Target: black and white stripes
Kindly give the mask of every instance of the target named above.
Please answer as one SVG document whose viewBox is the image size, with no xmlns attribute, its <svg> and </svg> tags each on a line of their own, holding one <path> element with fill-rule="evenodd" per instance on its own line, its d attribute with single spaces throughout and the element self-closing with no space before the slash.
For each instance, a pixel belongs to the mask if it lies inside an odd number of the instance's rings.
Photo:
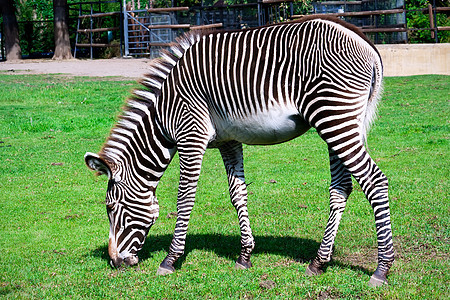
<svg viewBox="0 0 450 300">
<path fill-rule="evenodd" d="M 379 264 L 370 284 L 377 285 L 386 282 L 386 274 L 393 261 L 393 252 L 386 178 L 366 151 L 364 144 L 367 130 L 374 118 L 376 106 L 381 93 L 382 67 L 380 57 L 374 46 L 359 32 L 340 20 L 321 19 L 308 17 L 302 21 L 240 31 L 218 32 L 194 32 L 182 37 L 172 49 L 153 62 L 142 83 L 146 88 L 136 92 L 99 155 L 87 153 L 86 162 L 91 168 L 108 174 L 110 181 L 107 194 L 107 205 L 111 225 L 110 244 L 110 255 L 115 266 L 121 263 L 133 264 L 137 262 L 136 253 L 141 247 L 148 229 L 157 217 L 157 202 L 154 195 L 158 183 L 176 150 L 180 157 L 180 179 L 177 204 L 178 215 L 173 239 L 167 256 L 158 270 L 159 275 L 174 272 L 173 264 L 184 252 L 188 224 L 193 205 L 204 152 L 208 146 L 219 148 L 227 171 L 231 201 L 237 210 L 242 238 L 242 249 L 236 265 L 239 269 L 251 267 L 250 258 L 254 245 L 247 209 L 247 195 L 243 164 L 242 144 L 271 144 L 283 142 L 299 136 L 313 126 L 329 147 L 331 179 L 330 192 L 330 215 L 323 240 L 316 257 L 307 269 L 308 274 L 320 274 L 325 263 L 330 260 L 334 241 L 347 198 L 352 189 L 351 175 L 358 181 L 374 210 L 379 249 Z"/>
</svg>

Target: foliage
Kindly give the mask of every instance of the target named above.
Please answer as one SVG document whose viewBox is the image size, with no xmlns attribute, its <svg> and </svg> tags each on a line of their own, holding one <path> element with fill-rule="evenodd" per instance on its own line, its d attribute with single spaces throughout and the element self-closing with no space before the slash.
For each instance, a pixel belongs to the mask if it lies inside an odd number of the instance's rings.
<svg viewBox="0 0 450 300">
<path fill-rule="evenodd" d="M 427 12 L 417 11 L 411 11 L 407 13 L 407 22 L 408 28 L 430 28 L 430 23 L 429 16 Z M 408 38 L 411 43 L 434 43 L 435 39 L 431 37 L 431 32 L 428 30 L 422 30 L 418 31 L 414 31 L 410 32 Z M 413 10 L 427 8 L 429 3 L 432 3 L 428 0 L 407 0 L 405 2 L 407 10 Z M 450 19 L 446 13 L 436 13 L 436 25 L 444 27 L 446 26 L 450 26 Z M 450 42 L 450 31 L 438 31 L 438 38 L 439 42 L 444 43 Z M 441 7 L 448 6 L 448 1 L 436 1 L 436 6 Z"/>
<path fill-rule="evenodd" d="M 53 20 L 53 0 L 15 0 L 16 8 L 17 8 L 19 21 L 38 20 Z M 104 11 L 109 11 L 109 9 L 113 9 L 121 5 L 118 3 L 102 3 L 101 5 Z M 67 0 L 69 5 L 76 3 L 89 2 L 95 2 L 95 0 Z M 86 3 L 84 6 L 86 8 L 90 6 Z M 109 0 L 102 0 L 107 1 Z"/>
<path fill-rule="evenodd" d="M 22 48 L 22 52 L 24 56 L 32 57 L 37 53 L 41 54 L 46 53 L 51 57 L 49 53 L 54 50 L 54 26 L 52 21 L 44 21 L 40 22 L 19 22 L 19 29 L 20 43 Z"/>
<path fill-rule="evenodd" d="M 156 269 L 167 253 L 174 227 L 178 178 L 178 160 L 174 160 L 159 185 L 157 193 L 161 208 L 159 220 L 150 231 L 145 247 L 140 254 L 142 261 L 137 267 L 115 270 L 109 267 L 107 251 L 108 223 L 104 205 L 106 178 L 96 176 L 85 167 L 83 159 L 84 152 L 99 150 L 113 123 L 126 96 L 137 83 L 111 78 L 105 79 L 48 75 L 0 75 L 0 248 L 2 252 L 0 263 L 0 295 L 6 298 L 83 298 L 114 299 L 137 298 L 194 299 L 202 298 L 323 299 L 448 299 L 450 236 L 449 229 L 449 135 L 448 112 L 449 76 L 423 76 L 387 79 L 378 119 L 369 137 L 370 153 L 389 179 L 393 230 L 397 258 L 389 276 L 390 287 L 378 289 L 367 288 L 367 283 L 376 266 L 376 238 L 372 210 L 357 184 L 351 196 L 338 233 L 334 258 L 323 276 L 309 277 L 304 273 L 308 262 L 317 251 L 328 216 L 328 195 L 329 175 L 326 146 L 313 130 L 293 141 L 269 147 L 245 147 L 244 152 L 249 195 L 250 218 L 256 239 L 252 268 L 248 270 L 233 270 L 234 262 L 239 252 L 239 229 L 236 214 L 229 200 L 226 177 L 218 150 L 208 150 L 204 161 L 196 202 L 188 233 L 186 254 L 176 266 L 176 273 L 166 277 L 155 276 Z"/>
<path fill-rule="evenodd" d="M 303 0 L 299 1 L 295 1 L 293 5 L 294 5 L 294 15 L 305 15 L 309 13 L 312 9 L 312 4 L 313 0 Z"/>
<path fill-rule="evenodd" d="M 18 21 L 42 20 L 53 20 L 53 0 L 24 0 L 20 1 L 20 0 L 15 1 L 16 4 Z"/>
</svg>

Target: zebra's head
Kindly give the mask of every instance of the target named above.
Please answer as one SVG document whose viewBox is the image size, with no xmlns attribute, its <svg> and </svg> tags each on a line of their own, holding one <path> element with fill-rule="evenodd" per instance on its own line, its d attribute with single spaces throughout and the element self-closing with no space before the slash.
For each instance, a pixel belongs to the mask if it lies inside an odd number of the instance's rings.
<svg viewBox="0 0 450 300">
<path fill-rule="evenodd" d="M 159 206 L 154 192 L 154 188 L 148 187 L 140 183 L 138 179 L 129 176 L 127 168 L 124 168 L 120 163 L 116 163 L 111 159 L 92 153 L 87 152 L 85 156 L 85 162 L 89 168 L 101 174 L 107 175 L 109 179 L 106 197 L 106 202 L 107 212 L 110 224 L 108 251 L 111 260 L 110 262 L 113 267 L 118 267 L 124 264 L 127 266 L 138 264 L 137 252 L 142 248 L 149 230 L 159 216 Z"/>
</svg>

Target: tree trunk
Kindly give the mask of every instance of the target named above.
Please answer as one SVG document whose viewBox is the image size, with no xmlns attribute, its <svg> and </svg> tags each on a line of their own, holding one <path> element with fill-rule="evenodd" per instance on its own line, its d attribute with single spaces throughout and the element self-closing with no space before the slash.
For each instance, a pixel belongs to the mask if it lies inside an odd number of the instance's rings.
<svg viewBox="0 0 450 300">
<path fill-rule="evenodd" d="M 73 58 L 71 51 L 69 35 L 68 26 L 68 21 L 67 0 L 53 0 L 54 16 L 54 30 L 55 50 L 54 55 L 52 59 L 62 60 L 63 59 L 69 59 Z"/>
<path fill-rule="evenodd" d="M 4 25 L 5 44 L 6 56 L 6 60 L 17 60 L 22 58 L 21 53 L 21 48 L 19 42 L 19 33 L 17 19 L 15 13 L 14 1 L 10 0 L 0 0 L 0 7 L 2 14 Z"/>
</svg>

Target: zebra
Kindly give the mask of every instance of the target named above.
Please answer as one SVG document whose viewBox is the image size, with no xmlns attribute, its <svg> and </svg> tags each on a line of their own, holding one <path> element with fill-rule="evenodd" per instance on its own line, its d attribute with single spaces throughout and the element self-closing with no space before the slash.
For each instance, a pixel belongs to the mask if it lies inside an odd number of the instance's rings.
<svg viewBox="0 0 450 300">
<path fill-rule="evenodd" d="M 241 235 L 241 250 L 235 266 L 239 269 L 246 269 L 252 266 L 250 258 L 255 245 L 249 219 L 243 161 L 243 145 L 270 145 L 292 140 L 314 127 L 328 146 L 331 178 L 330 189 L 330 212 L 324 235 L 316 256 L 306 268 L 307 275 L 320 275 L 330 260 L 339 223 L 352 189 L 352 175 L 360 185 L 374 212 L 378 246 L 378 265 L 369 282 L 373 287 L 387 284 L 386 276 L 394 260 L 388 193 L 388 181 L 366 150 L 366 135 L 375 116 L 382 89 L 383 68 L 380 55 L 373 44 L 355 27 L 338 19 L 323 17 L 306 17 L 298 21 L 235 31 L 200 31 L 187 33 L 159 58 L 152 61 L 148 73 L 141 81 L 143 88 L 134 91 L 99 154 L 87 152 L 84 159 L 88 167 L 109 178 L 106 196 L 106 204 L 110 225 L 108 251 L 112 267 L 138 264 L 137 252 L 142 248 L 149 230 L 158 217 L 159 207 L 155 192 L 159 181 L 177 151 L 180 163 L 180 175 L 177 199 L 177 218 L 172 241 L 167 255 L 158 268 L 157 274 L 164 275 L 175 272 L 173 265 L 184 253 L 188 225 L 193 205 L 203 157 L 207 148 L 218 148 L 224 163 L 228 179 L 230 198 L 237 212 Z"/>
</svg>

